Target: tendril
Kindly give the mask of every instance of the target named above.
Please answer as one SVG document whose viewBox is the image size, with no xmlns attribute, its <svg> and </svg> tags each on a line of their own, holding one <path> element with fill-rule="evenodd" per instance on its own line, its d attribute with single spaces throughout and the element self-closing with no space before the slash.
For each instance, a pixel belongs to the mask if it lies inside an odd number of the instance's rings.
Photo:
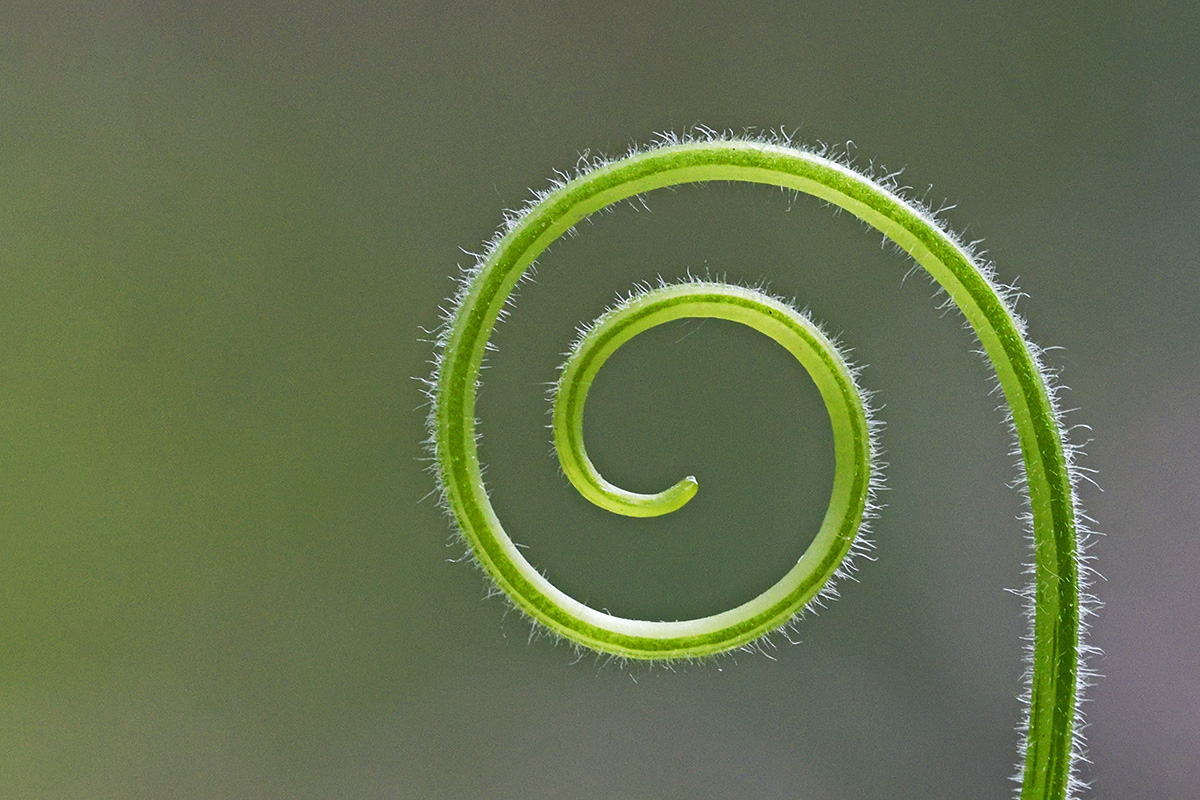
<svg viewBox="0 0 1200 800">
<path fill-rule="evenodd" d="M 991 270 L 922 206 L 903 198 L 888 177 L 878 181 L 824 155 L 776 142 L 707 136 L 689 141 L 672 140 L 614 161 L 591 164 L 539 196 L 508 223 L 466 277 L 443 322 L 431 386 L 430 440 L 443 500 L 477 561 L 502 592 L 537 625 L 577 645 L 624 658 L 661 660 L 703 656 L 741 647 L 785 625 L 832 584 L 862 540 L 861 533 L 878 477 L 869 411 L 846 360 L 815 324 L 790 306 L 753 289 L 701 281 L 665 286 L 636 294 L 601 317 L 575 342 L 556 388 L 553 426 L 555 447 L 567 478 L 592 503 L 615 513 L 647 518 L 682 508 L 698 490 L 691 476 L 654 495 L 635 494 L 605 481 L 586 456 L 582 423 L 587 390 L 606 359 L 628 339 L 654 326 L 683 317 L 716 317 L 749 325 L 784 346 L 810 373 L 827 407 L 833 432 L 836 466 L 830 506 L 816 537 L 787 574 L 761 595 L 730 610 L 702 618 L 669 622 L 621 618 L 590 607 L 559 591 L 524 558 L 498 519 L 485 487 L 477 449 L 475 406 L 478 377 L 491 333 L 519 279 L 548 245 L 592 213 L 629 197 L 676 184 L 718 180 L 768 184 L 809 194 L 850 212 L 886 235 L 927 271 L 965 315 L 998 377 L 1018 440 L 1033 543 L 1032 582 L 1024 593 L 1031 624 L 1022 764 L 1018 779 L 1024 800 L 1069 797 L 1081 786 L 1073 767 L 1082 754 L 1077 695 L 1082 675 L 1081 615 L 1090 599 L 1082 590 L 1087 571 L 1079 540 L 1085 531 L 1074 490 L 1076 475 L 1051 383 L 1006 294 L 993 282 Z"/>
</svg>

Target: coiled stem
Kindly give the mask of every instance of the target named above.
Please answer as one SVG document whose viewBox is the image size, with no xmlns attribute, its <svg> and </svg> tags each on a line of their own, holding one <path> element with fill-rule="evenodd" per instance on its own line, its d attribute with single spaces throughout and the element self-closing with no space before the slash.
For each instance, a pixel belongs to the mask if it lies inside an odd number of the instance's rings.
<svg viewBox="0 0 1200 800">
<path fill-rule="evenodd" d="M 926 211 L 891 189 L 831 159 L 781 143 L 708 138 L 643 150 L 587 170 L 544 194 L 512 220 L 471 273 L 446 317 L 432 389 L 431 444 L 445 501 L 479 563 L 517 607 L 551 631 L 585 647 L 630 658 L 665 659 L 702 655 L 735 648 L 788 622 L 834 575 L 855 540 L 872 485 L 871 444 L 864 404 L 844 360 L 812 324 L 785 305 L 749 290 L 703 282 L 667 287 L 634 298 L 598 321 L 581 339 L 560 379 L 554 420 L 555 441 L 566 475 L 585 496 L 606 509 L 639 517 L 666 513 L 685 504 L 697 488 L 689 478 L 657 495 L 635 495 L 608 484 L 592 467 L 581 442 L 585 391 L 605 358 L 635 333 L 678 316 L 717 316 L 751 325 L 785 345 L 810 372 L 828 406 L 834 434 L 837 468 L 831 507 L 814 542 L 785 577 L 759 597 L 730 611 L 697 620 L 666 622 L 622 619 L 586 606 L 558 590 L 524 559 L 497 517 L 484 487 L 476 444 L 475 402 L 477 382 L 488 338 L 514 285 L 548 245 L 589 214 L 633 195 L 681 183 L 720 180 L 768 184 L 811 194 L 859 217 L 908 252 L 943 287 L 968 320 L 996 372 L 1007 401 L 1019 443 L 1030 508 L 1034 548 L 1033 581 L 1029 595 L 1033 621 L 1030 680 L 1021 796 L 1027 800 L 1067 797 L 1072 789 L 1081 624 L 1076 504 L 1069 452 L 1037 350 L 1025 340 L 1021 321 L 992 282 L 987 270 Z"/>
</svg>

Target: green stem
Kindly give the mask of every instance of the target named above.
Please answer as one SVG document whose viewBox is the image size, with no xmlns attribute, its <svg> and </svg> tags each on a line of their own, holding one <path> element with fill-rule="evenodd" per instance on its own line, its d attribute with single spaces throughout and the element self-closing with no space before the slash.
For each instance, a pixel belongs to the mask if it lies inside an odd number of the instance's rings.
<svg viewBox="0 0 1200 800">
<path fill-rule="evenodd" d="M 1073 482 L 1060 422 L 1034 347 L 1025 340 L 1020 322 L 982 266 L 930 214 L 874 180 L 828 158 L 781 144 L 715 139 L 657 147 L 592 169 L 546 193 L 514 220 L 470 275 L 442 331 L 440 359 L 432 388 L 431 443 L 445 500 L 476 558 L 513 603 L 538 623 L 582 646 L 628 658 L 663 659 L 703 655 L 738 647 L 786 623 L 832 578 L 854 542 L 870 490 L 872 451 L 863 403 L 844 361 L 809 322 L 785 306 L 756 293 L 708 284 L 686 284 L 643 295 L 603 318 L 582 339 L 563 373 L 555 410 L 555 439 L 565 473 L 588 499 L 619 513 L 647 516 L 679 508 L 695 491 L 695 482 L 688 478 L 660 495 L 633 495 L 605 482 L 589 463 L 582 442 L 583 399 L 597 369 L 614 349 L 641 330 L 682 315 L 719 316 L 751 325 L 785 345 L 809 369 L 829 408 L 837 460 L 834 494 L 822 531 L 787 576 L 753 601 L 711 617 L 672 623 L 622 619 L 585 606 L 554 587 L 524 559 L 498 520 L 485 489 L 476 446 L 475 395 L 488 338 L 514 285 L 548 245 L 591 213 L 636 194 L 683 183 L 719 180 L 768 184 L 811 194 L 860 217 L 909 253 L 948 293 L 971 325 L 998 375 L 1018 437 L 1030 504 L 1034 547 L 1032 665 L 1021 796 L 1027 800 L 1067 797 L 1072 789 L 1080 631 L 1080 577 Z"/>
</svg>

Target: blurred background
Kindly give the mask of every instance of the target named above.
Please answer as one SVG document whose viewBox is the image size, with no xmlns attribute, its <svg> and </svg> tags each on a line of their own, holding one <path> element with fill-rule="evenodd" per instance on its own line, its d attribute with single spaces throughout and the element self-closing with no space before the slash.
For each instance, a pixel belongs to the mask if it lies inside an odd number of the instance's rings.
<svg viewBox="0 0 1200 800">
<path fill-rule="evenodd" d="M 484 458 L 497 509 L 535 564 L 575 597 L 618 613 L 671 619 L 722 610 L 769 586 L 802 551 L 824 512 L 832 468 L 827 419 L 808 377 L 765 338 L 721 323 L 676 323 L 634 340 L 600 374 L 588 410 L 589 449 L 607 477 L 634 490 L 655 491 L 690 473 L 702 484 L 697 500 L 669 519 L 617 519 L 577 498 L 550 455 L 544 392 L 575 329 L 640 280 L 702 274 L 760 283 L 808 308 L 852 347 L 886 420 L 887 508 L 875 527 L 876 555 L 834 605 L 799 626 L 800 644 L 673 670 L 620 667 L 531 636 L 452 544 L 422 457 L 427 338 L 456 274 L 511 209 L 584 154 L 617 154 L 666 130 L 782 130 L 904 172 L 901 180 L 987 248 L 1001 278 L 1021 285 L 1032 338 L 1052 353 L 1100 487 L 1081 490 L 1098 528 L 1100 683 L 1088 695 L 1091 797 L 1200 798 L 1200 314 L 1199 6 L 1194 3 L 1002 4 L 554 4 L 399 3 L 6 3 L 0 6 L 0 777 L 9 798 L 932 798 L 1009 796 L 1016 758 L 1023 624 L 1017 597 L 1027 553 L 1000 398 L 957 312 L 939 312 L 933 286 L 851 217 L 762 186 L 683 187 L 597 217 L 548 251 L 499 332 L 480 400 Z"/>
</svg>

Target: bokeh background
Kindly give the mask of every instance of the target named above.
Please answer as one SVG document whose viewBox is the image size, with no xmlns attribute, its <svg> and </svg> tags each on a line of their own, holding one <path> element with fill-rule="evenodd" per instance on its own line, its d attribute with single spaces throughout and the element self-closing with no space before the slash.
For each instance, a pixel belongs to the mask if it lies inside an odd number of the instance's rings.
<svg viewBox="0 0 1200 800">
<path fill-rule="evenodd" d="M 1200 7 L 1191 2 L 889 4 L 401 3 L 6 2 L 0 6 L 0 778 L 3 798 L 702 798 L 1005 797 L 1016 758 L 1021 659 L 1022 535 L 1009 439 L 987 369 L 955 312 L 939 312 L 931 285 L 851 217 L 764 187 L 686 187 L 598 217 L 549 251 L 500 332 L 480 400 L 484 454 L 497 507 L 536 564 L 574 595 L 615 612 L 672 618 L 724 609 L 773 582 L 805 544 L 823 513 L 832 467 L 826 417 L 806 376 L 765 339 L 718 323 L 677 323 L 631 342 L 600 375 L 588 412 L 589 447 L 608 477 L 633 489 L 655 490 L 694 472 L 701 495 L 672 519 L 614 519 L 577 498 L 550 456 L 544 391 L 575 328 L 639 280 L 711 273 L 794 296 L 851 345 L 884 412 L 889 486 L 875 553 L 837 603 L 799 627 L 800 644 L 673 670 L 621 667 L 539 639 L 495 598 L 449 538 L 421 452 L 430 328 L 457 272 L 511 209 L 586 152 L 617 154 L 663 130 L 779 128 L 895 169 L 970 239 L 983 238 L 1002 278 L 1020 283 L 1033 338 L 1053 352 L 1100 487 L 1081 490 L 1098 527 L 1100 684 L 1089 693 L 1092 797 L 1200 798 L 1200 268 L 1200 58 Z"/>
</svg>

